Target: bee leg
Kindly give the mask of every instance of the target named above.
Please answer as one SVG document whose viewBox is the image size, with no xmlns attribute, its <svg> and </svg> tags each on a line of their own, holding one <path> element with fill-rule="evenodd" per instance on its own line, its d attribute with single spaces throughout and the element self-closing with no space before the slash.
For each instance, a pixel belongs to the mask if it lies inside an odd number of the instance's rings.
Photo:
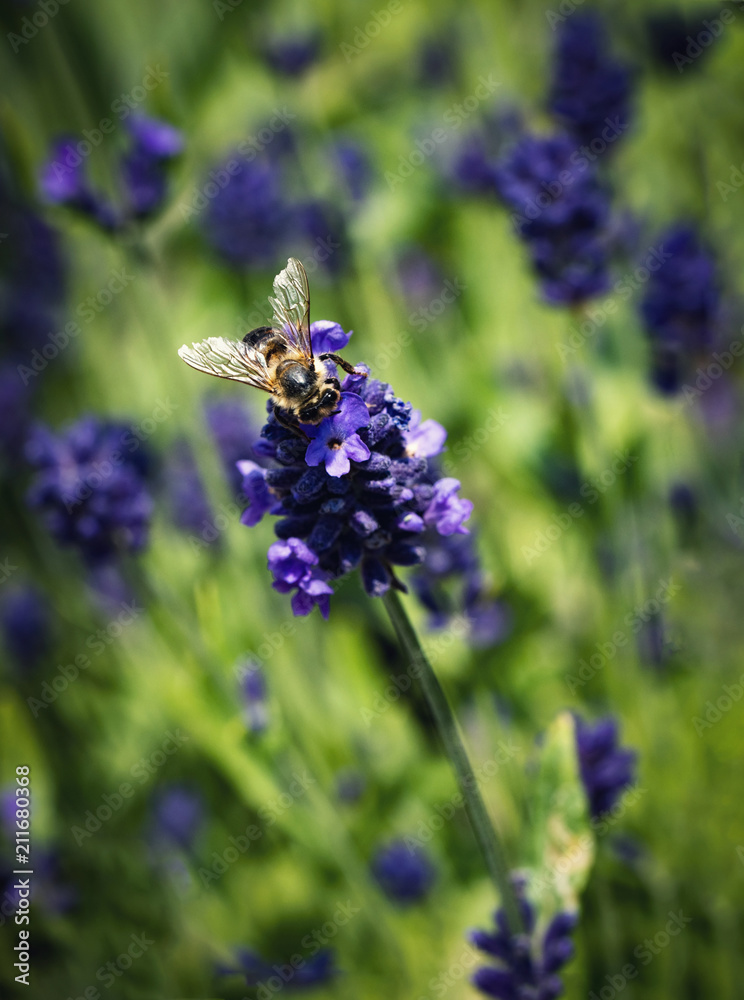
<svg viewBox="0 0 744 1000">
<path fill-rule="evenodd" d="M 287 418 L 283 415 L 281 410 L 275 405 L 273 412 L 275 418 L 279 424 L 298 436 L 309 442 L 311 440 L 305 431 L 301 428 L 297 422 Z"/>
<path fill-rule="evenodd" d="M 341 367 L 345 371 L 350 374 L 362 375 L 367 378 L 367 373 L 357 372 L 354 366 L 353 366 L 336 354 L 332 353 L 324 353 L 319 356 L 319 360 L 330 360 Z"/>
</svg>

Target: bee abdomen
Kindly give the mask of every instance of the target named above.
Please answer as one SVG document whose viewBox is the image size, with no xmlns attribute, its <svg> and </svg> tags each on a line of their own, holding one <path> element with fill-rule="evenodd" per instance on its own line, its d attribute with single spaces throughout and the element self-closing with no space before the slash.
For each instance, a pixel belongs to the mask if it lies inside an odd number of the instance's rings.
<svg viewBox="0 0 744 1000">
<path fill-rule="evenodd" d="M 270 339 L 270 336 L 276 333 L 270 326 L 263 326 L 252 330 L 243 337 L 243 342 L 252 347 L 259 348 L 261 342 Z"/>
<path fill-rule="evenodd" d="M 278 362 L 287 351 L 286 341 L 272 327 L 264 326 L 251 331 L 243 337 L 243 342 L 261 352 L 268 363 L 273 361 Z"/>
</svg>

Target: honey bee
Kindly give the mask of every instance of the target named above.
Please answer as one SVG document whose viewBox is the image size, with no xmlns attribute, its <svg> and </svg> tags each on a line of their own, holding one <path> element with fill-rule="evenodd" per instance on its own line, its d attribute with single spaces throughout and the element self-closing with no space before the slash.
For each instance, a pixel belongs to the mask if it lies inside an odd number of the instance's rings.
<svg viewBox="0 0 744 1000">
<path fill-rule="evenodd" d="M 349 373 L 362 374 L 335 353 L 324 353 L 315 358 L 311 342 L 309 313 L 310 303 L 307 275 L 301 262 L 295 258 L 289 258 L 286 266 L 273 281 L 274 297 L 269 299 L 273 312 L 273 325 L 255 328 L 240 341 L 232 341 L 222 337 L 212 337 L 188 347 L 184 344 L 178 351 L 179 356 L 193 368 L 218 377 L 243 382 L 270 394 L 277 420 L 291 429 L 298 431 L 297 423 L 318 424 L 326 417 L 336 413 L 342 391 L 338 378 L 330 374 L 323 362 L 330 361 Z"/>
</svg>

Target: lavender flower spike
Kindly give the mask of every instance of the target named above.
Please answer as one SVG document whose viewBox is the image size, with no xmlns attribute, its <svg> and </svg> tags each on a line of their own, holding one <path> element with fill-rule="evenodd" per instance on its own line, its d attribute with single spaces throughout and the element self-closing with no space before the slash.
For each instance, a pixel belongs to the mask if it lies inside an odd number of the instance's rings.
<svg viewBox="0 0 744 1000">
<path fill-rule="evenodd" d="M 576 716 L 576 737 L 581 776 L 588 799 L 591 817 L 596 819 L 611 810 L 625 789 L 634 782 L 636 752 L 618 747 L 618 728 L 616 720 L 608 715 L 593 726 Z"/>
<path fill-rule="evenodd" d="M 511 934 L 502 908 L 497 911 L 494 918 L 496 926 L 495 933 L 477 930 L 470 933 L 470 940 L 478 949 L 497 961 L 498 965 L 488 965 L 477 970 L 472 979 L 473 985 L 483 994 L 503 1000 L 517 1000 L 521 998 L 539 1000 L 553 1000 L 563 993 L 563 984 L 555 973 L 572 958 L 574 948 L 570 936 L 577 922 L 576 914 L 561 912 L 554 916 L 540 941 L 535 934 L 536 915 L 533 907 L 524 896 L 524 885 L 518 882 L 515 887 L 525 934 Z"/>
<path fill-rule="evenodd" d="M 370 596 L 383 596 L 392 586 L 405 590 L 393 567 L 421 564 L 427 551 L 420 538 L 426 528 L 440 536 L 469 533 L 464 524 L 472 514 L 473 504 L 458 497 L 459 481 L 440 477 L 431 460 L 442 451 L 447 431 L 433 420 L 424 420 L 385 383 L 375 380 L 363 366 L 353 368 L 333 356 L 333 349 L 343 349 L 350 335 L 332 321 L 308 322 L 309 298 L 300 263 L 293 260 L 276 280 L 292 305 L 291 321 L 303 328 L 295 349 L 307 354 L 308 364 L 342 365 L 348 371 L 336 399 L 314 423 L 302 423 L 274 397 L 267 404 L 268 417 L 258 443 L 245 442 L 245 456 L 237 463 L 249 505 L 241 520 L 250 527 L 258 523 L 266 512 L 279 517 L 274 529 L 279 540 L 270 547 L 267 560 L 277 592 L 291 593 L 294 615 L 307 615 L 316 604 L 327 618 L 333 581 L 359 567 L 364 588 Z M 220 365 L 225 363 L 225 376 L 265 388 L 259 378 L 263 356 L 247 369 L 241 346 L 221 340 L 215 361 L 192 365 L 202 370 L 222 375 Z M 330 358 L 321 357 L 331 347 Z"/>
</svg>

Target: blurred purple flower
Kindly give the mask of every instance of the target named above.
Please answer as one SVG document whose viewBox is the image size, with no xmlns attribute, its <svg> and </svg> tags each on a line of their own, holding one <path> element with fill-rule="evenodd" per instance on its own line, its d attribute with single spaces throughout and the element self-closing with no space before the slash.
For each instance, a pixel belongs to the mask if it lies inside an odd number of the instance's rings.
<svg viewBox="0 0 744 1000">
<path fill-rule="evenodd" d="M 417 306 L 428 304 L 434 298 L 440 294 L 444 279 L 440 268 L 429 254 L 420 247 L 411 245 L 398 252 L 396 263 L 397 277 L 402 291 L 410 306 Z"/>
<path fill-rule="evenodd" d="M 548 104 L 551 112 L 580 141 L 589 145 L 596 152 L 592 142 L 602 143 L 602 151 L 611 147 L 612 142 L 626 131 L 629 123 L 631 84 L 630 73 L 626 67 L 614 59 L 610 51 L 604 22 L 598 12 L 586 11 L 564 18 L 558 29 L 551 89 Z M 609 126 L 613 138 L 609 141 L 605 138 Z"/>
<path fill-rule="evenodd" d="M 332 158 L 334 162 L 339 176 L 352 201 L 359 202 L 364 198 L 368 190 L 372 177 L 372 169 L 368 153 L 365 147 L 358 141 L 350 139 L 337 140 L 332 147 Z"/>
<path fill-rule="evenodd" d="M 132 147 L 121 160 L 121 170 L 126 203 L 130 216 L 134 218 L 146 218 L 161 207 L 167 194 L 168 162 L 182 152 L 184 145 L 183 134 L 169 123 L 137 114 L 126 119 L 126 125 L 133 141 Z"/>
<path fill-rule="evenodd" d="M 471 944 L 499 963 L 478 968 L 472 979 L 473 985 L 485 995 L 505 1000 L 517 1000 L 521 998 L 539 1000 L 552 1000 L 563 993 L 563 984 L 556 974 L 573 956 L 574 947 L 570 937 L 578 921 L 574 913 L 562 912 L 553 917 L 540 942 L 535 935 L 536 916 L 534 908 L 525 898 L 523 883 L 517 883 L 517 890 L 524 933 L 512 934 L 502 908 L 494 914 L 496 932 L 475 930 L 469 934 Z"/>
<path fill-rule="evenodd" d="M 211 536 L 204 536 L 204 527 L 212 522 L 212 510 L 192 448 L 184 438 L 179 438 L 171 447 L 165 463 L 165 489 L 173 523 L 182 531 L 203 536 L 205 541 L 213 540 Z"/>
<path fill-rule="evenodd" d="M 495 176 L 501 198 L 512 211 L 512 219 L 517 233 L 526 243 L 546 301 L 555 304 L 577 304 L 606 291 L 609 286 L 609 260 L 611 224 L 610 199 L 586 161 L 577 158 L 573 142 L 565 135 L 538 137 L 525 134 L 497 166 Z"/>
<path fill-rule="evenodd" d="M 5 239 L 0 242 L 0 341 L 9 368 L 3 370 L 3 411 L 6 418 L 1 420 L 3 439 L 15 449 L 19 443 L 18 436 L 23 425 L 15 405 L 28 400 L 38 378 L 39 369 L 31 366 L 39 363 L 34 353 L 46 346 L 50 333 L 63 326 L 62 313 L 66 288 L 66 266 L 58 234 L 27 206 L 11 197 L 0 179 L 0 211 Z M 8 376 L 12 370 L 18 385 L 13 387 Z M 11 368 L 11 362 L 21 362 L 21 369 Z"/>
<path fill-rule="evenodd" d="M 467 194 L 497 197 L 499 193 L 499 162 L 504 159 L 510 148 L 526 133 L 522 115 L 517 108 L 510 106 L 497 106 L 481 114 L 478 125 L 465 134 L 458 145 L 449 167 L 448 174 L 455 187 Z"/>
<path fill-rule="evenodd" d="M 335 963 L 335 953 L 330 949 L 321 949 L 311 956 L 291 965 L 281 966 L 292 971 L 283 978 L 281 988 L 289 991 L 313 988 L 322 985 L 327 985 L 338 973 Z M 250 949 L 240 948 L 235 950 L 235 961 L 229 964 L 220 963 L 217 968 L 218 975 L 230 975 L 239 974 L 244 976 L 248 986 L 265 989 L 264 984 L 270 984 L 277 979 L 277 967 L 279 962 L 272 963 L 262 958 L 260 954 Z"/>
<path fill-rule="evenodd" d="M 49 602 L 38 590 L 30 586 L 21 586 L 14 588 L 4 596 L 0 608 L 0 626 L 6 648 L 11 658 L 17 665 L 25 670 L 30 670 L 39 666 L 42 659 L 49 649 L 51 641 L 51 616 Z"/>
<path fill-rule="evenodd" d="M 24 444 L 28 434 L 31 417 L 31 386 L 23 381 L 15 364 L 3 364 L 0 368 L 0 451 L 3 457 L 13 464 L 22 456 Z"/>
<path fill-rule="evenodd" d="M 464 521 L 468 520 L 473 510 L 473 505 L 471 501 L 462 499 L 457 495 L 460 488 L 460 482 L 454 478 L 448 477 L 437 481 L 434 485 L 430 501 L 423 515 L 423 520 L 427 526 L 434 527 L 439 534 L 445 536 L 456 534 L 468 534 L 468 529 L 464 527 Z"/>
<path fill-rule="evenodd" d="M 498 192 L 495 160 L 486 137 L 480 131 L 474 131 L 465 136 L 459 145 L 452 167 L 453 180 L 462 191 L 469 193 L 495 196 Z"/>
<path fill-rule="evenodd" d="M 126 118 L 125 125 L 137 148 L 156 159 L 168 160 L 182 153 L 185 145 L 183 133 L 168 122 L 150 117 L 140 113 L 136 113 Z"/>
<path fill-rule="evenodd" d="M 224 165 L 218 165 L 215 172 L 222 173 L 229 179 L 221 188 L 215 181 L 210 182 L 216 191 L 206 207 L 203 220 L 203 231 L 207 240 L 221 258 L 232 267 L 260 269 L 270 265 L 278 258 L 280 249 L 288 237 L 293 220 L 290 209 L 284 198 L 281 178 L 278 166 L 256 160 L 250 162 L 236 154 L 227 158 L 226 164 L 237 163 L 237 170 L 228 174 Z"/>
<path fill-rule="evenodd" d="M 53 144 L 51 152 L 40 173 L 40 190 L 47 201 L 74 209 L 89 217 L 105 230 L 113 231 L 123 227 L 133 220 L 149 217 L 163 205 L 167 192 L 167 164 L 182 151 L 184 144 L 182 133 L 169 123 L 138 113 L 131 116 L 125 121 L 131 145 L 118 162 L 119 198 L 112 201 L 93 189 L 90 183 L 84 156 L 78 149 L 80 142 L 74 137 L 62 137 Z"/>
<path fill-rule="evenodd" d="M 301 255 L 317 261 L 331 274 L 338 274 L 343 270 L 348 256 L 347 249 L 348 242 L 344 215 L 338 205 L 318 198 L 296 204 L 292 210 L 293 218 L 292 223 L 294 239 L 304 239 L 307 249 L 306 253 Z"/>
<path fill-rule="evenodd" d="M 62 881 L 60 873 L 61 868 L 59 851 L 55 848 L 37 845 L 34 849 L 33 872 L 29 887 L 30 893 L 29 900 L 33 908 L 48 915 L 61 915 L 66 913 L 77 903 L 78 893 L 74 886 Z M 16 909 L 20 901 L 19 892 L 13 887 L 18 880 L 18 875 L 6 872 L 5 878 L 0 875 L 0 898 Z M 11 915 L 3 909 L 4 916 Z"/>
<path fill-rule="evenodd" d="M 209 430 L 214 441 L 233 495 L 237 496 L 241 491 L 243 477 L 237 464 L 240 460 L 258 458 L 254 445 L 259 431 L 247 406 L 237 399 L 210 400 L 205 403 L 204 408 Z"/>
<path fill-rule="evenodd" d="M 158 846 L 176 846 L 185 851 L 190 850 L 205 821 L 205 809 L 202 795 L 194 789 L 184 785 L 172 785 L 157 792 L 153 797 L 151 829 L 153 839 Z"/>
<path fill-rule="evenodd" d="M 409 905 L 422 901 L 429 893 L 435 880 L 436 872 L 427 852 L 422 848 L 416 845 L 409 847 L 404 840 L 395 840 L 378 849 L 371 863 L 372 874 L 388 898 L 397 903 Z"/>
<path fill-rule="evenodd" d="M 593 726 L 583 721 L 579 716 L 575 716 L 577 748 L 582 781 L 588 798 L 591 818 L 598 818 L 612 809 L 624 790 L 635 782 L 636 752 L 618 747 L 618 723 L 611 715 L 599 720 Z"/>
<path fill-rule="evenodd" d="M 309 31 L 286 35 L 268 40 L 263 47 L 263 53 L 267 64 L 279 74 L 290 77 L 301 77 L 317 60 L 321 51 L 322 36 L 318 30 L 314 29 Z"/>
<path fill-rule="evenodd" d="M 265 675 L 259 664 L 249 660 L 243 669 L 240 682 L 241 699 L 243 704 L 243 715 L 246 727 L 251 733 L 258 734 L 263 732 L 268 726 L 267 696 Z"/>
<path fill-rule="evenodd" d="M 50 203 L 65 206 L 89 217 L 106 230 L 112 230 L 118 227 L 121 221 L 112 204 L 104 196 L 93 189 L 89 179 L 85 160 L 76 149 L 77 141 L 75 137 L 66 136 L 56 140 L 52 146 L 48 160 L 42 166 L 39 180 L 42 197 Z"/>
<path fill-rule="evenodd" d="M 104 421 L 88 415 L 58 434 L 41 425 L 34 430 L 26 445 L 26 458 L 37 471 L 27 496 L 30 507 L 42 513 L 48 529 L 60 545 L 76 547 L 90 565 L 113 560 L 119 552 L 139 552 L 146 546 L 153 505 L 146 487 L 147 456 L 144 447 L 127 426 Z"/>
<path fill-rule="evenodd" d="M 644 325 L 652 347 L 652 380 L 661 393 L 672 394 L 679 391 L 686 375 L 693 371 L 697 358 L 713 349 L 720 319 L 721 295 L 715 259 L 691 225 L 677 223 L 661 235 L 658 242 L 666 257 L 649 279 L 640 307 Z"/>
<path fill-rule="evenodd" d="M 502 641 L 508 636 L 512 626 L 511 610 L 505 603 L 489 595 L 481 568 L 473 535 L 455 534 L 443 537 L 430 530 L 420 537 L 426 553 L 423 563 L 412 574 L 411 583 L 416 596 L 430 613 L 429 628 L 436 629 L 445 628 L 456 615 L 467 620 L 469 644 L 477 648 L 486 648 Z"/>
</svg>

